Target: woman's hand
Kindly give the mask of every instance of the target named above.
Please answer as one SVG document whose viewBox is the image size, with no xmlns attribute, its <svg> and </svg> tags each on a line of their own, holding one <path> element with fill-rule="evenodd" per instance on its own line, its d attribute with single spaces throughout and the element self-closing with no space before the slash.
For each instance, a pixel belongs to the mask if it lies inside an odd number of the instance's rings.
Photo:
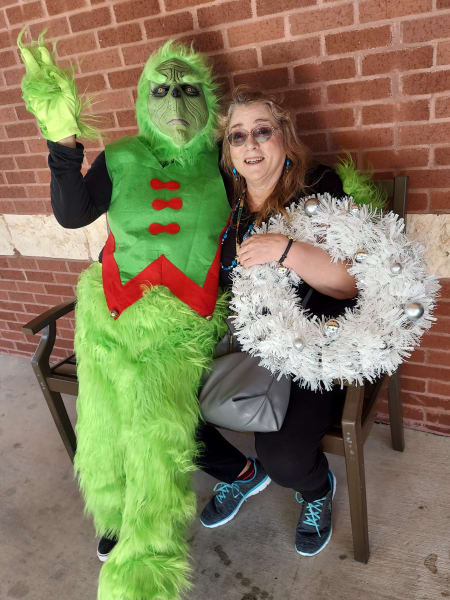
<svg viewBox="0 0 450 600">
<path fill-rule="evenodd" d="M 239 250 L 238 255 L 240 263 L 245 269 L 251 266 L 279 260 L 281 257 L 289 241 L 285 235 L 268 233 L 266 234 L 256 234 L 251 236 L 242 243 Z"/>
</svg>

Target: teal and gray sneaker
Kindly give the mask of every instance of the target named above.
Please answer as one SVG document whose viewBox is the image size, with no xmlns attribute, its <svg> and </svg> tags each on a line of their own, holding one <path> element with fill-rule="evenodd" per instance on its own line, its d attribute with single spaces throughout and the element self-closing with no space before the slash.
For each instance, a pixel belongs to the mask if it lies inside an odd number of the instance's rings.
<svg viewBox="0 0 450 600">
<path fill-rule="evenodd" d="M 200 516 L 200 521 L 205 527 L 212 528 L 220 526 L 225 524 L 234 518 L 243 503 L 251 496 L 257 494 L 267 487 L 271 481 L 258 459 L 248 457 L 253 461 L 254 467 L 254 474 L 252 478 L 248 480 L 237 480 L 230 484 L 224 482 L 220 482 L 216 484 L 213 491 L 217 493 L 210 500 L 203 510 Z"/>
<path fill-rule="evenodd" d="M 333 473 L 329 470 L 328 475 L 330 486 L 330 491 L 323 497 L 311 502 L 307 502 L 296 493 L 296 499 L 301 505 L 301 511 L 296 530 L 296 538 L 295 543 L 297 552 L 304 556 L 313 556 L 319 553 L 327 544 L 331 538 L 332 530 L 332 502 L 336 488 L 336 479 Z"/>
</svg>

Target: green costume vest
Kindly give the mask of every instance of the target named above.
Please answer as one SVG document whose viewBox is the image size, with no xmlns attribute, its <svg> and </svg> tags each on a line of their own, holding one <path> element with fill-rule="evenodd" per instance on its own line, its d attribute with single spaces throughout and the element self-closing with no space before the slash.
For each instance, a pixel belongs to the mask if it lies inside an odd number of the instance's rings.
<svg viewBox="0 0 450 600">
<path fill-rule="evenodd" d="M 229 214 L 229 206 L 218 165 L 218 149 L 206 150 L 198 155 L 197 161 L 189 167 L 175 163 L 162 166 L 140 137 L 125 137 L 107 146 L 105 151 L 107 168 L 113 185 L 108 221 L 111 232 L 103 255 L 103 282 L 107 303 L 113 317 L 117 318 L 124 309 L 141 297 L 145 288 L 154 285 L 164 285 L 201 315 L 206 316 L 213 312 L 217 297 L 220 261 L 220 238 Z"/>
</svg>

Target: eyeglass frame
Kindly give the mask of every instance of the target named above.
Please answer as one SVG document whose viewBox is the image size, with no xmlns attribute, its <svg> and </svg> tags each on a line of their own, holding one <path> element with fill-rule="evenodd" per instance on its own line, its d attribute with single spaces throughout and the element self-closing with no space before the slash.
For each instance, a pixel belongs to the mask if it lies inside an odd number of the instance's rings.
<svg viewBox="0 0 450 600">
<path fill-rule="evenodd" d="M 271 126 L 265 125 L 255 126 L 250 132 L 244 129 L 238 131 L 247 134 L 243 141 L 239 144 L 233 144 L 230 139 L 234 132 L 230 132 L 226 137 L 229 144 L 234 147 L 239 147 L 245 144 L 249 136 L 251 136 L 255 142 L 260 143 L 264 143 L 268 141 L 272 138 L 276 131 L 278 131 L 281 129 L 278 127 Z M 266 140 L 262 141 L 258 141 L 253 133 L 257 129 L 261 129 L 266 128 L 271 130 L 271 134 Z"/>
</svg>

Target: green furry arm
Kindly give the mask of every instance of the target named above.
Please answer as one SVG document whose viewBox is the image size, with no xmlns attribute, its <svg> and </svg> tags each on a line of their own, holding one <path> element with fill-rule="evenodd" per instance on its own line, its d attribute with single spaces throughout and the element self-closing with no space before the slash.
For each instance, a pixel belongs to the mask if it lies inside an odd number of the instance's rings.
<svg viewBox="0 0 450 600">
<path fill-rule="evenodd" d="M 384 209 L 386 202 L 386 195 L 382 189 L 373 181 L 370 174 L 364 174 L 358 171 L 355 166 L 351 156 L 347 155 L 334 167 L 342 182 L 344 191 L 347 195 L 352 196 L 356 204 L 368 204 L 373 209 Z"/>
<path fill-rule="evenodd" d="M 54 64 L 54 52 L 49 50 L 45 44 L 44 32 L 40 34 L 38 41 L 26 46 L 22 43 L 23 29 L 19 35 L 17 41 L 21 56 L 26 68 L 26 73 L 22 80 L 22 91 L 27 110 L 35 116 L 44 137 L 52 141 L 58 141 L 73 135 L 88 138 L 99 138 L 99 131 L 87 121 L 90 117 L 82 117 L 83 109 L 90 104 L 89 99 L 83 103 L 79 98 L 72 69 L 61 69 Z"/>
</svg>

